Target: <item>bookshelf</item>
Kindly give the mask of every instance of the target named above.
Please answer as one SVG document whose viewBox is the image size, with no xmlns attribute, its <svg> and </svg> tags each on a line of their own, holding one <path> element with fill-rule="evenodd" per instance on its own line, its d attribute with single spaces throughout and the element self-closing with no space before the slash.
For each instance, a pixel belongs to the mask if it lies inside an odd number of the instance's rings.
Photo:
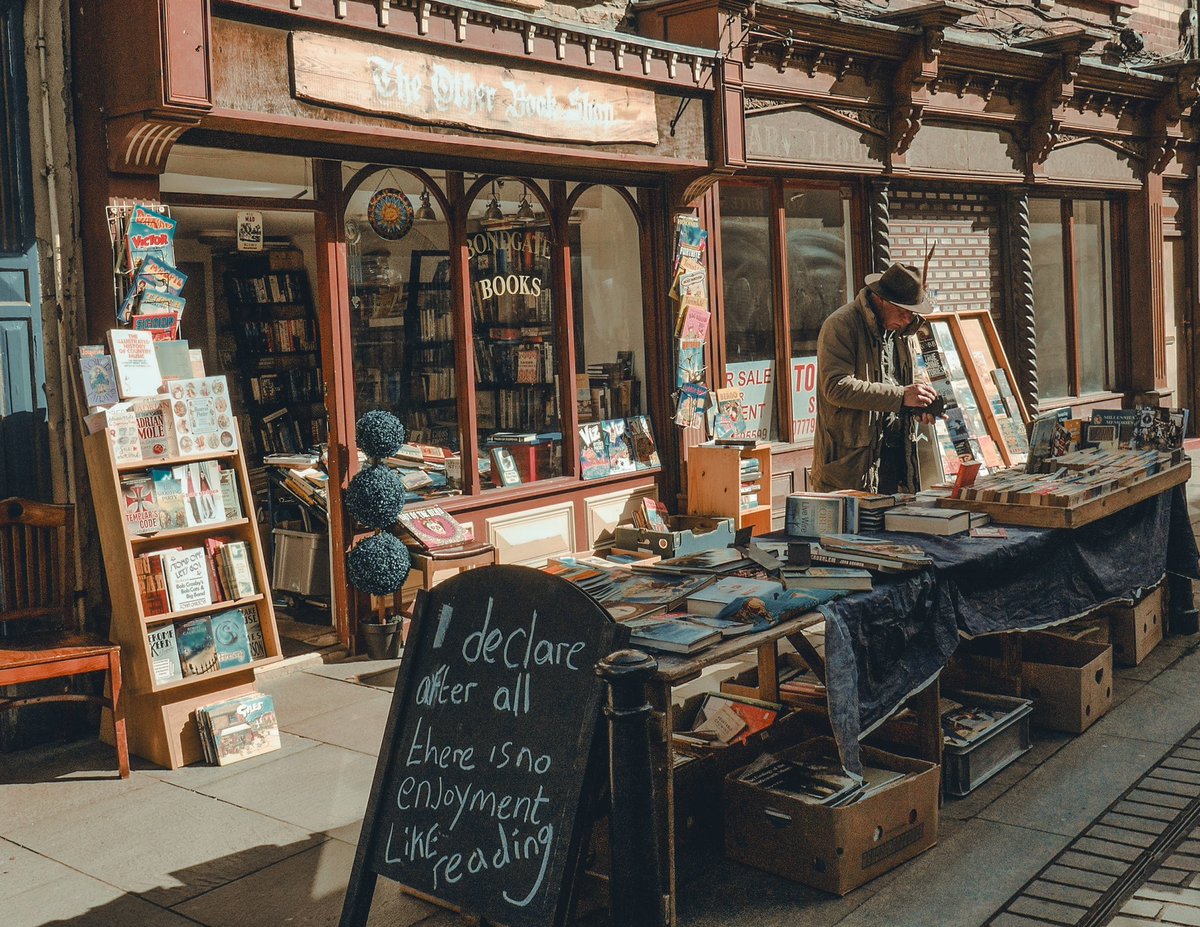
<svg viewBox="0 0 1200 927">
<path fill-rule="evenodd" d="M 688 450 L 688 514 L 729 517 L 733 519 L 735 529 L 751 526 L 753 534 L 765 534 L 771 532 L 771 451 L 769 446 L 742 447 L 699 444 Z M 743 484 L 758 486 L 747 498 L 749 505 L 743 503 Z M 743 474 L 743 465 L 750 462 L 757 465 L 757 475 Z"/>
<path fill-rule="evenodd" d="M 129 745 L 132 752 L 166 768 L 176 768 L 204 759 L 193 713 L 197 707 L 253 690 L 255 669 L 283 659 L 270 596 L 270 584 L 256 524 L 249 515 L 213 524 L 165 530 L 141 537 L 127 532 L 121 476 L 142 470 L 203 461 L 218 461 L 232 466 L 243 512 L 253 513 L 253 502 L 244 453 L 238 450 L 116 464 L 105 429 L 83 438 L 112 608 L 110 639 L 120 644 Z M 147 615 L 138 581 L 137 558 L 145 553 L 183 547 L 202 547 L 210 536 L 245 542 L 256 589 L 254 594 L 197 607 Z M 153 629 L 250 605 L 257 609 L 265 655 L 248 663 L 163 682 L 155 681 L 148 635 Z"/>
<path fill-rule="evenodd" d="M 287 249 L 253 254 L 231 254 L 224 256 L 225 294 L 228 306 L 242 406 L 259 426 L 253 436 L 257 457 L 270 453 L 292 453 L 326 441 L 327 425 L 316 313 L 301 250 Z"/>
<path fill-rule="evenodd" d="M 406 317 L 406 368 L 412 373 L 399 406 L 409 427 L 411 441 L 456 450 L 460 449 L 456 378 L 456 350 L 452 307 L 449 252 L 435 250 L 416 250 L 411 254 Z"/>
</svg>

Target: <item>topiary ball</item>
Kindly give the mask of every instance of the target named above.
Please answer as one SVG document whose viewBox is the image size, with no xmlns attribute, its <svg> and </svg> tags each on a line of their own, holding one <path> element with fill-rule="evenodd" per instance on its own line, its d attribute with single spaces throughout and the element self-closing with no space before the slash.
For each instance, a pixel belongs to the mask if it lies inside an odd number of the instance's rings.
<svg viewBox="0 0 1200 927">
<path fill-rule="evenodd" d="M 374 410 L 361 415 L 356 425 L 356 441 L 358 446 L 369 458 L 377 460 L 394 455 L 404 443 L 406 438 L 406 430 L 403 424 L 391 413 L 384 410 Z"/>
<path fill-rule="evenodd" d="M 345 498 L 346 508 L 357 523 L 370 528 L 387 528 L 394 525 L 405 503 L 405 494 L 401 477 L 387 465 L 378 464 L 361 469 L 350 482 Z"/>
<path fill-rule="evenodd" d="M 411 567 L 411 558 L 405 545 L 394 535 L 382 531 L 360 540 L 347 555 L 347 571 L 349 582 L 362 592 L 378 596 L 392 595 L 405 583 Z"/>
</svg>

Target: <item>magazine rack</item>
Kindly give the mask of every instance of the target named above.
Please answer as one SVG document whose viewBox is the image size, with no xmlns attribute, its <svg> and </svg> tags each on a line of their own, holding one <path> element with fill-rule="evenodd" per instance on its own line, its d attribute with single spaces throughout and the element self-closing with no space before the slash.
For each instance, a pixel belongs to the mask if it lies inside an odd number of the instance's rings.
<svg viewBox="0 0 1200 927">
<path fill-rule="evenodd" d="M 240 436 L 237 449 L 200 455 L 161 458 L 125 463 L 115 462 L 106 429 L 85 437 L 84 444 L 112 608 L 110 639 L 120 644 L 129 751 L 161 766 L 172 769 L 205 759 L 194 714 L 196 708 L 253 690 L 256 667 L 278 662 L 282 657 L 259 534 L 253 515 L 253 501 Z M 165 530 L 146 536 L 129 535 L 126 529 L 121 476 L 155 467 L 165 467 L 211 459 L 230 465 L 237 474 L 237 484 L 246 516 L 215 524 Z M 217 534 L 247 543 L 257 591 L 254 595 L 192 609 L 145 616 L 135 568 L 138 555 L 183 546 L 202 546 L 205 538 Z M 155 682 L 147 634 L 154 627 L 249 605 L 257 607 L 266 656 L 246 664 L 163 683 Z M 106 716 L 104 727 L 106 739 L 111 735 L 111 718 Z"/>
</svg>

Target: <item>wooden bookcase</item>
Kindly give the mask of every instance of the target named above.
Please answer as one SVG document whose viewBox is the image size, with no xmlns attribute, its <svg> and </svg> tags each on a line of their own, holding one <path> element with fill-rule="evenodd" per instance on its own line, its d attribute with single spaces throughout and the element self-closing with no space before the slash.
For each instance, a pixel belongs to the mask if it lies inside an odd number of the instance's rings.
<svg viewBox="0 0 1200 927">
<path fill-rule="evenodd" d="M 254 689 L 254 669 L 283 659 L 270 594 L 270 582 L 253 513 L 253 502 L 244 455 L 240 449 L 197 456 L 164 458 L 119 464 L 114 460 L 106 429 L 85 437 L 84 444 L 112 608 L 110 639 L 120 644 L 129 745 L 132 752 L 165 768 L 176 768 L 204 759 L 193 713 L 195 708 Z M 160 531 L 144 537 L 127 533 L 120 477 L 155 467 L 165 467 L 203 460 L 216 460 L 235 469 L 244 516 L 218 524 Z M 135 557 L 149 551 L 202 545 L 205 538 L 216 535 L 247 543 L 258 592 L 251 596 L 188 610 L 145 616 L 135 570 Z M 248 664 L 163 683 L 154 682 L 147 634 L 153 627 L 248 605 L 257 606 L 266 656 Z"/>
<path fill-rule="evenodd" d="M 751 527 L 754 534 L 766 534 L 772 530 L 771 484 L 772 480 L 770 445 L 743 448 L 710 444 L 699 444 L 688 450 L 688 514 L 733 517 L 735 528 Z M 755 481 L 759 486 L 756 495 L 756 504 L 749 508 L 741 508 L 741 461 L 749 459 L 758 460 L 760 473 Z"/>
</svg>

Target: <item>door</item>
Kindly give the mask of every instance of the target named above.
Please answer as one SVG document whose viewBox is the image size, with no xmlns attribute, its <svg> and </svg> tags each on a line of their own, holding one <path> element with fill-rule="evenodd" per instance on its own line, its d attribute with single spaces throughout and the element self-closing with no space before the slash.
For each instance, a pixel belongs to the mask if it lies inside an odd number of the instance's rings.
<svg viewBox="0 0 1200 927">
<path fill-rule="evenodd" d="M 1193 407 L 1191 390 L 1195 387 L 1191 377 L 1188 335 L 1191 326 L 1190 297 L 1186 268 L 1186 239 L 1181 236 L 1164 238 L 1164 323 L 1167 388 L 1171 393 L 1170 404 L 1175 407 Z"/>
<path fill-rule="evenodd" d="M 37 244 L 34 233 L 22 21 L 23 0 L 0 0 L 0 499 L 13 495 L 45 500 L 50 494 L 44 385 L 44 368 Z"/>
</svg>

